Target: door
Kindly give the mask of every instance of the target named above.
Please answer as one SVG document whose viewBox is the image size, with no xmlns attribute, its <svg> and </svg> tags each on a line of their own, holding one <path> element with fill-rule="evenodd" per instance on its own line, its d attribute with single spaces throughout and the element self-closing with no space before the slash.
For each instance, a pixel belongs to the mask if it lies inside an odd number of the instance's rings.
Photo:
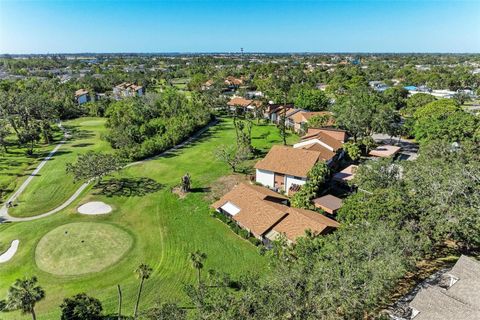
<svg viewBox="0 0 480 320">
<path fill-rule="evenodd" d="M 284 187 L 285 181 L 285 175 L 276 173 L 274 175 L 274 180 L 275 188 L 281 189 L 284 190 L 285 186 Z"/>
</svg>

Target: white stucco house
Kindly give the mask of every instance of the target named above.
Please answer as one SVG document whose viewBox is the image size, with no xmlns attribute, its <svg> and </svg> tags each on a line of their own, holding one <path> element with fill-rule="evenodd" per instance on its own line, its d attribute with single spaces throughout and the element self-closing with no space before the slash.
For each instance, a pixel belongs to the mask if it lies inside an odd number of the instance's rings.
<svg viewBox="0 0 480 320">
<path fill-rule="evenodd" d="M 307 180 L 307 174 L 317 162 L 323 160 L 319 152 L 312 150 L 277 145 L 272 147 L 267 155 L 255 165 L 256 173 L 256 182 L 277 191 L 282 191 L 289 194 L 292 187 L 304 185 Z"/>
</svg>

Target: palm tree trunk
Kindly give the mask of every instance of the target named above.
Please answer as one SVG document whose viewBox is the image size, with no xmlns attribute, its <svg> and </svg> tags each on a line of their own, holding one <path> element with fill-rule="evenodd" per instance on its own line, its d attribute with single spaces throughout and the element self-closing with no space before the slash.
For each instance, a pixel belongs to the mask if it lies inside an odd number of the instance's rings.
<svg viewBox="0 0 480 320">
<path fill-rule="evenodd" d="M 200 289 L 201 279 L 201 270 L 199 267 L 197 270 L 198 280 L 198 285 Z"/>
<path fill-rule="evenodd" d="M 140 284 L 137 297 L 136 303 L 135 305 L 133 318 L 136 319 L 138 310 L 139 303 L 141 295 L 141 294 L 143 287 L 144 278 L 142 278 Z"/>
<path fill-rule="evenodd" d="M 118 320 L 121 320 L 121 316 L 122 302 L 122 292 L 119 284 L 118 286 L 117 284 L 118 294 L 119 303 L 118 308 Z"/>
<path fill-rule="evenodd" d="M 32 308 L 31 312 L 32 316 L 32 320 L 36 320 L 36 314 L 34 308 Z"/>
</svg>

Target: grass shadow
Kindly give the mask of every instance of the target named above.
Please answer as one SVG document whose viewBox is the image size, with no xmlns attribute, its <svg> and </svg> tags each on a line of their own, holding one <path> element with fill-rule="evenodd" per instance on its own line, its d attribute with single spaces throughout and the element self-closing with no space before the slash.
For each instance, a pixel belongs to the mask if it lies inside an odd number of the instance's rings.
<svg viewBox="0 0 480 320">
<path fill-rule="evenodd" d="M 143 196 L 160 190 L 165 186 L 150 178 L 144 177 L 140 178 L 112 178 L 107 180 L 101 181 L 95 185 L 96 194 L 103 195 L 108 197 L 117 196 L 129 197 L 136 196 Z"/>
</svg>

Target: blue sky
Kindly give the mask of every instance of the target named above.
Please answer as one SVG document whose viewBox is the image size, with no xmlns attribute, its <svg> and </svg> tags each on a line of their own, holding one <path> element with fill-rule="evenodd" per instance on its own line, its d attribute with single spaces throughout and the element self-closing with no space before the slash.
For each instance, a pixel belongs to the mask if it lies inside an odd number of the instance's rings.
<svg viewBox="0 0 480 320">
<path fill-rule="evenodd" d="M 185 0 L 129 1 L 101 0 L 82 1 L 64 0 L 0 0 L 0 53 L 106 52 L 238 52 L 242 46 L 248 52 L 480 52 L 480 0 L 455 0 L 447 1 L 425 0 L 402 0 L 318 1 L 221 0 L 217 1 L 207 0 L 189 1 Z"/>
</svg>

